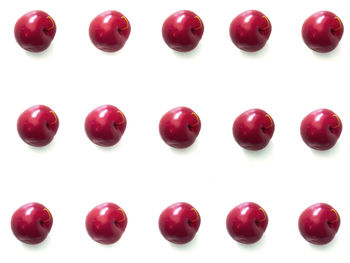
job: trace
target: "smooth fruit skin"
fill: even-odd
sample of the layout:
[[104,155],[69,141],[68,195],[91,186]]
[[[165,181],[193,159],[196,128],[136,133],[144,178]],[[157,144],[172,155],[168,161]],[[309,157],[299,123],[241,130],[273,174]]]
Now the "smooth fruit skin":
[[165,143],[172,147],[177,148],[185,148],[191,146],[195,141],[200,131],[201,127],[201,122],[197,114],[192,110],[186,107],[177,107],[167,112],[161,119],[159,125],[159,130],[161,137]]
[[117,205],[113,203],[104,203],[97,206],[91,210],[88,214],[86,218],[86,229],[91,238],[95,241],[102,244],[112,244],[116,242],[120,239],[124,232],[126,228],[127,224],[127,217],[124,210]]
[[100,146],[108,147],[117,144],[123,135],[127,125],[127,121],[124,114],[116,107],[111,105],[104,105],[98,107],[88,114],[85,121],[85,130],[88,137],[92,142]]
[[45,240],[51,229],[53,223],[53,219],[51,214],[49,210],[41,204],[37,203],[29,203],[24,205],[15,211],[11,219],[11,226],[13,233],[17,239],[25,243],[30,244],[36,244],[40,243]]
[[326,109],[319,109],[312,112],[305,117],[302,122],[300,127],[300,131],[303,141],[310,147],[316,150],[327,150],[331,148],[335,145],[341,134],[342,130],[342,123],[339,117],[333,111]]
[[121,13],[116,11],[110,10],[112,11],[106,11],[100,14],[92,20],[90,24],[89,31],[89,35],[92,42],[97,48],[103,51],[110,52],[115,52],[121,49],[125,44],[128,39],[131,30],[131,26],[129,20]]
[[262,13],[258,11],[254,10],[249,10],[240,14],[232,20],[230,27],[230,36],[233,43],[240,49],[249,52],[254,52],[259,50],[263,48],[268,40],[271,33],[272,28],[270,20]]
[[342,21],[336,15],[331,12],[327,11],[322,11],[314,14],[307,18],[304,23],[302,29],[302,36],[305,43],[309,48],[317,52],[324,53],[329,52],[335,49],[340,41],[342,37],[344,31],[344,27]]
[[56,25],[52,17],[42,11],[36,10],[25,14],[16,22],[14,30],[15,38],[18,44],[24,49],[31,52],[40,52],[45,50],[49,47],[51,43],[54,38],[56,31]]
[[251,109],[244,112],[235,119],[233,126],[233,134],[234,138],[239,145],[244,148],[250,150],[260,150],[266,147],[273,135],[275,127],[274,122],[270,115],[264,111],[259,109]]
[[202,21],[198,15],[191,11],[186,10],[182,10],[175,13],[171,15],[167,18],[163,24],[162,31],[163,38],[167,45],[171,48],[177,51],[182,52],[187,52],[193,50],[198,44],[202,37],[204,30],[204,25]]
[[298,226],[301,234],[305,240],[313,244],[319,245],[323,245],[328,243],[332,241],[336,234],[340,226],[340,217],[338,213],[334,208],[327,204],[323,203],[318,203],[309,207],[303,211],[299,218]]
[[191,205],[187,203],[183,202],[178,202],[166,208],[161,214],[159,218],[159,229],[164,238],[170,242],[177,244],[184,244],[190,242],[195,236],[200,226],[201,219],[199,214],[197,210]]
[[264,233],[267,227],[268,223],[268,217],[264,209],[257,204],[252,202],[247,202],[239,205],[232,209],[228,215],[226,220],[226,224],[227,230],[231,237],[236,241],[245,244],[251,244],[256,242],[260,240]]
[[19,117],[17,123],[17,128],[19,135],[23,141],[32,146],[39,147],[45,146],[51,142],[56,134],[59,126],[59,120],[56,114],[53,110],[46,106],[42,105],[36,105],[29,108],[22,113]]

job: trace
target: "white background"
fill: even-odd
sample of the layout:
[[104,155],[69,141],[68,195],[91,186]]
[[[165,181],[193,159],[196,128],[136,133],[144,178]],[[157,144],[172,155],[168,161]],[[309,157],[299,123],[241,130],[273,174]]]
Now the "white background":
[[[348,126],[350,122],[349,99],[346,93],[349,87],[350,21],[350,7],[347,0],[320,0],[296,1],[260,0],[251,1],[139,0],[118,1],[114,0],[82,1],[15,0],[0,2],[1,17],[0,82],[0,152],[1,156],[0,175],[0,262],[7,262],[215,262],[294,262],[298,260],[318,262],[344,261],[350,244],[349,167],[350,143]],[[297,226],[298,217],[302,210],[315,202],[327,202],[339,211],[342,223],[337,236],[331,244],[319,247],[308,244],[299,234]],[[189,106],[201,117],[202,129],[196,143],[187,150],[172,150],[159,138],[158,121],[165,112],[176,106]],[[173,245],[164,240],[158,229],[158,216],[165,207],[177,201],[188,201],[200,212],[202,224],[194,241],[184,246]],[[228,212],[235,206],[244,201],[255,201],[267,211],[270,221],[263,239],[257,244],[249,246],[236,244],[227,233],[225,223]],[[41,54],[31,54],[21,49],[14,40],[13,31],[16,20],[25,13],[38,8],[50,14],[58,24],[56,36],[50,48]],[[11,214],[20,206],[31,201],[40,202],[49,208],[54,218],[54,224],[47,240],[39,246],[29,246],[21,243],[11,234],[10,223]],[[232,126],[234,119],[243,111],[255,107],[265,109],[273,118],[276,125],[275,133],[268,147],[261,152],[249,152],[240,148],[233,139]],[[338,114],[343,122],[343,134],[334,148],[326,152],[313,151],[302,142],[298,128],[303,117],[311,111],[322,107],[329,108]],[[301,25],[309,15],[322,10],[332,11],[341,18],[345,26],[345,32],[338,48],[330,54],[315,54],[304,45],[301,36]],[[60,126],[54,141],[47,147],[40,149],[30,147],[20,140],[16,128],[16,121],[21,112],[34,104],[44,104],[54,109],[60,120]],[[197,13],[206,26],[200,45],[192,52],[182,55],[169,49],[162,40],[161,29],[163,21],[172,13],[186,8]],[[123,110],[128,122],[124,136],[116,147],[105,149],[94,145],[86,137],[83,126],[86,115],[93,109],[101,104],[112,104]],[[261,10],[272,22],[272,33],[267,45],[262,51],[252,54],[242,52],[232,44],[228,31],[231,20],[240,13],[249,9]],[[111,246],[103,246],[91,240],[85,229],[85,216],[94,206],[107,201],[115,202],[126,211],[129,222],[121,241]],[[111,8],[122,12],[131,22],[131,35],[124,48],[116,54],[103,53],[94,47],[88,37],[89,22],[98,14]]]

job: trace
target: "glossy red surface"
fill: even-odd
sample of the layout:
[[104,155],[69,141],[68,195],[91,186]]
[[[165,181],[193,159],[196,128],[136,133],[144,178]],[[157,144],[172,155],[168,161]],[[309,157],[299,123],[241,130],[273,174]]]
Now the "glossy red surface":
[[56,25],[54,21],[51,16],[46,13],[42,11],[37,10],[27,13],[20,18],[19,18],[15,25],[14,32],[17,43],[24,49],[28,51],[35,52],[40,52],[45,50],[49,47],[51,43],[54,38],[56,31]]
[[92,20],[89,29],[89,35],[92,42],[98,49],[108,52],[115,52],[121,49],[125,44],[128,39],[131,30],[131,26],[129,21],[124,15],[119,12],[111,10],[112,11],[106,11],[100,14]]
[[123,135],[127,125],[127,121],[124,114],[116,107],[111,105],[104,105],[98,107],[88,114],[85,121],[85,130],[88,137],[92,142],[100,146],[108,147],[117,144]]
[[163,38],[167,45],[171,48],[177,51],[183,52],[187,52],[193,50],[198,44],[202,37],[204,30],[204,25],[201,19],[196,14],[191,11],[186,10],[182,10],[175,13],[168,17],[163,24],[162,31]]
[[86,229],[88,233],[93,240],[102,244],[112,244],[116,242],[120,239],[126,228],[127,224],[127,217],[123,209],[117,205],[113,203],[104,203],[97,206],[89,212],[86,218]]
[[226,224],[227,230],[232,238],[236,241],[245,244],[251,244],[256,242],[260,240],[264,233],[267,227],[268,223],[268,217],[264,209],[261,208],[258,204],[251,202],[247,202],[239,205],[234,208],[228,215],[226,220]]
[[184,244],[190,242],[195,236],[200,226],[201,220],[200,216],[198,212],[194,207],[187,203],[182,202],[178,202],[166,208],[161,214],[159,218],[159,227],[160,231],[164,238],[170,242],[177,244]]
[[300,127],[300,131],[303,141],[310,147],[317,150],[327,150],[331,148],[335,145],[341,134],[342,130],[342,123],[339,117],[334,112],[327,109],[319,109],[312,112],[305,117],[302,122]]
[[230,36],[232,41],[239,49],[250,52],[254,52],[259,50],[263,48],[268,40],[271,33],[272,28],[271,23],[267,17],[262,13],[258,11],[254,10],[249,10],[242,13],[235,17],[231,23],[230,28]]
[[342,21],[336,15],[331,12],[326,11],[322,11],[314,14],[307,18],[304,23],[302,29],[302,36],[305,43],[309,48],[317,52],[325,53],[331,51],[336,48],[338,44],[342,37],[344,31],[344,27]]
[[30,244],[36,244],[40,243],[45,240],[51,229],[53,223],[53,219],[51,214],[49,210],[41,204],[37,203],[29,203],[24,205],[15,211],[11,219],[11,226],[13,233],[17,239],[25,243]]
[[59,120],[56,114],[53,110],[46,106],[42,105],[36,105],[29,108],[20,115],[17,122],[17,128],[19,135],[23,141],[32,146],[39,147],[45,146],[51,142],[56,134],[59,126]]
[[167,112],[161,119],[159,125],[159,131],[161,136],[165,143],[172,147],[177,148],[185,148],[191,146],[195,141],[200,131],[201,127],[201,122],[197,114],[190,109],[186,107],[177,107]]
[[299,218],[298,227],[299,225],[299,230],[304,239],[311,243],[318,245],[323,245],[328,243],[332,241],[336,234],[340,226],[340,217],[338,213],[334,208],[327,204],[323,203],[318,203],[309,207],[303,211]]
[[275,127],[273,120],[269,114],[262,110],[258,109],[252,109],[244,112],[235,119],[233,126],[233,135],[237,143],[242,147],[249,150],[260,150],[266,147],[273,135]]

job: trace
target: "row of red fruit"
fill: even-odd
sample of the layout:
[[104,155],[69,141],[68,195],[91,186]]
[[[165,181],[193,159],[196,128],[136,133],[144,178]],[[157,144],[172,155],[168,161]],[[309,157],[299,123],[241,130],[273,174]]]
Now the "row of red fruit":
[[[201,122],[199,116],[192,110],[186,107],[178,107],[169,111],[163,115],[159,123],[159,130],[161,137],[165,143],[174,148],[185,148],[191,146],[195,141],[201,129]],[[267,146],[274,133],[275,125],[271,116],[264,111],[259,109],[251,109],[240,114],[235,120],[233,126],[233,135],[238,144],[242,147],[249,150],[260,150]],[[124,133],[127,123],[125,115],[117,108],[111,105],[104,105],[98,107],[88,114],[85,120],[85,130],[88,137],[92,142],[100,146],[107,147],[112,146],[118,143]],[[32,146],[41,147],[50,143],[53,139],[59,127],[59,120],[56,113],[48,107],[43,105],[37,105],[31,107],[22,113],[18,119],[17,124],[18,132],[23,141]],[[327,109],[320,109],[312,112],[305,117],[302,121],[300,129],[302,138],[307,145],[312,148],[318,150],[327,150],[333,147],[336,143],[342,132],[342,123],[339,117],[333,112]]]
[[[250,10],[242,13],[235,17],[231,23],[229,31],[233,43],[242,50],[250,52],[258,51],[264,47],[271,33],[272,28],[270,20],[261,12],[254,10]],[[162,31],[163,39],[169,47],[177,51],[184,52],[190,51],[196,47],[201,39],[204,31],[204,25],[200,17],[193,12],[187,10],[183,10],[175,13],[168,17],[163,24]],[[302,29],[302,36],[304,41],[309,48],[317,52],[329,52],[335,49],[342,37],[344,29],[342,21],[334,13],[327,11],[322,11],[314,14],[305,20]],[[15,37],[19,45],[26,50],[33,52],[40,52],[48,48],[56,33],[56,25],[51,16],[44,12],[40,11],[32,11],[20,17],[15,26]],[[108,52],[114,52],[120,50],[125,44],[129,36],[131,29],[129,20],[122,14],[116,11],[107,11],[100,14],[92,20],[89,29],[90,38],[93,44],[99,49]]]
[[[251,202],[247,202],[239,205],[232,209],[227,216],[226,223],[227,230],[231,237],[236,241],[245,244],[251,244],[260,240],[264,233],[268,225],[268,217],[266,211],[256,203]],[[162,212],[159,218],[159,229],[164,238],[170,242],[177,244],[184,244],[190,242],[195,236],[200,226],[201,220],[199,213],[194,207],[187,203],[180,202],[169,206]],[[333,240],[340,226],[340,217],[337,211],[329,205],[324,203],[317,203],[304,210],[300,215],[298,224],[301,235],[309,242],[318,245],[326,244]],[[45,240],[51,229],[53,222],[53,218],[51,212],[45,207],[38,203],[29,203],[21,207],[14,212],[11,221],[11,227],[16,238],[25,243],[30,244],[37,244]],[[97,242],[104,244],[112,244],[116,242],[120,239],[126,228],[127,224],[127,216],[123,209],[113,203],[104,203],[97,206],[90,211],[86,218],[86,229],[91,238]]]

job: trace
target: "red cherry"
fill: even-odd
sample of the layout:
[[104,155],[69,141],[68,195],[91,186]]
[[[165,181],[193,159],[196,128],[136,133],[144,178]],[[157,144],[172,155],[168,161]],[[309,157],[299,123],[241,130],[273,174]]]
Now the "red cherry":
[[127,125],[127,121],[124,114],[116,107],[111,105],[104,105],[98,107],[88,114],[85,121],[85,130],[88,137],[92,142],[100,146],[108,147],[117,144],[123,135]]
[[300,131],[302,138],[307,145],[312,148],[318,150],[327,150],[331,148],[335,145],[341,134],[342,130],[342,123],[339,117],[334,112],[327,109],[320,109],[312,112],[306,116],[303,120],[301,124]]
[[309,207],[303,211],[299,218],[299,230],[304,239],[309,242],[313,244],[319,245],[323,245],[328,243],[332,241],[336,234],[340,226],[340,217],[338,213],[334,208],[327,204],[323,203],[318,203]]
[[227,217],[226,224],[227,229],[231,237],[236,241],[245,244],[251,244],[256,242],[260,240],[264,233],[267,227],[268,223],[268,217],[264,209],[257,204],[252,202],[248,202],[240,204],[231,210]]
[[187,203],[181,202],[172,205],[166,208],[161,214],[159,218],[159,227],[160,231],[164,238],[170,242],[177,244],[184,244],[190,242],[195,236],[199,228],[201,220],[200,216],[198,212],[194,207]]
[[41,204],[37,203],[29,203],[24,205],[15,211],[11,219],[11,226],[13,233],[17,239],[25,243],[30,244],[36,244],[40,243],[45,240],[51,229],[53,223],[53,219],[51,214],[49,210]]
[[312,15],[307,19],[305,21],[302,28],[302,36],[305,43],[309,48],[317,52],[325,53],[331,51],[336,48],[342,37],[344,31],[344,27],[342,22],[339,17],[331,12],[326,11],[322,11],[316,13]]
[[56,31],[56,25],[54,21],[51,16],[44,12],[36,10],[28,13],[19,18],[15,25],[14,32],[16,40],[20,46],[24,49],[28,51],[35,52],[40,52],[45,50],[49,47],[51,43],[54,38]]
[[260,150],[266,147],[272,137],[274,133],[275,126],[273,120],[269,114],[262,110],[258,109],[252,109],[244,112],[235,119],[233,126],[233,135],[237,143],[242,147],[249,150]]
[[186,10],[182,10],[175,13],[168,17],[163,24],[162,31],[163,38],[167,45],[171,48],[177,51],[183,52],[187,52],[193,50],[198,44],[202,37],[204,30],[204,26],[202,20],[196,14],[191,11]]
[[240,14],[231,22],[230,29],[230,36],[232,41],[239,49],[250,52],[254,52],[259,50],[263,48],[268,40],[271,33],[272,28],[270,20],[262,13],[258,11],[254,10],[249,10]]
[[17,129],[19,134],[23,141],[32,146],[39,147],[45,146],[51,142],[56,134],[59,126],[59,120],[56,114],[53,110],[46,106],[42,105],[36,105],[29,108],[22,113],[19,117],[17,123]]
[[89,212],[86,218],[86,229],[88,233],[93,240],[102,244],[112,244],[118,241],[121,237],[124,232],[127,225],[127,217],[123,209],[117,205],[113,203],[104,203],[97,206]]
[[105,11],[93,19],[91,23],[89,28],[89,32],[90,38],[93,44],[99,49],[103,51],[110,52],[115,52],[121,49],[125,44],[130,34],[131,28],[129,20],[125,16],[119,12],[115,11]]
[[186,107],[177,107],[167,112],[161,119],[159,125],[159,131],[161,136],[165,143],[172,147],[177,148],[184,148],[188,147],[192,145],[196,139],[200,131],[201,127],[201,122],[198,116],[195,112],[190,109]]

